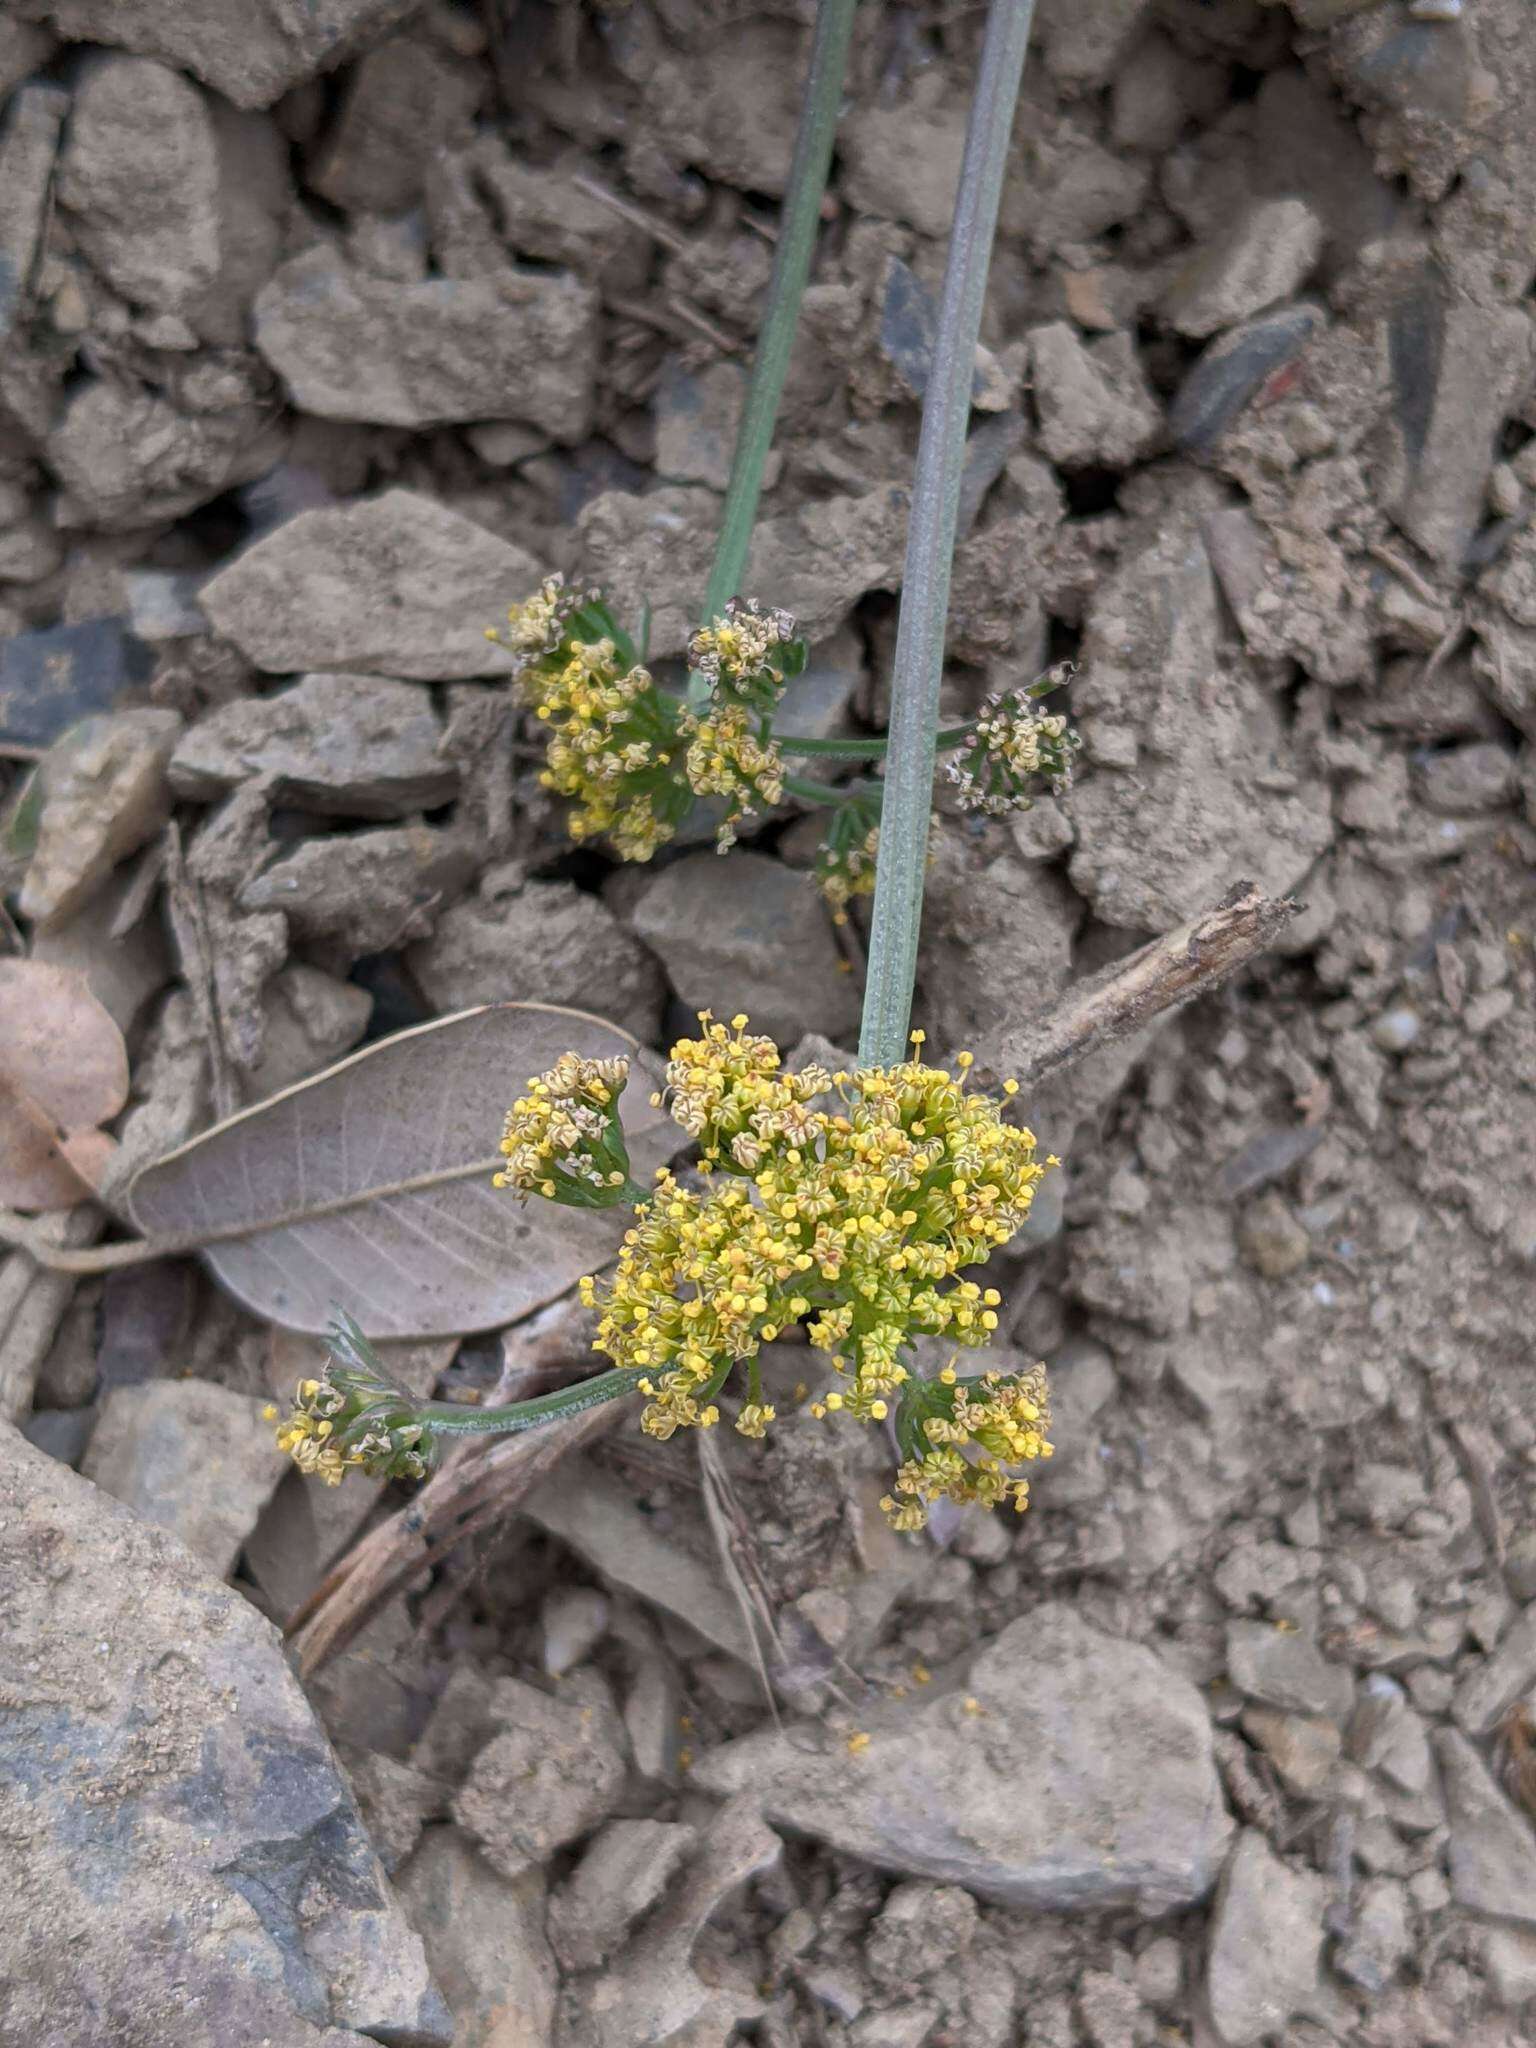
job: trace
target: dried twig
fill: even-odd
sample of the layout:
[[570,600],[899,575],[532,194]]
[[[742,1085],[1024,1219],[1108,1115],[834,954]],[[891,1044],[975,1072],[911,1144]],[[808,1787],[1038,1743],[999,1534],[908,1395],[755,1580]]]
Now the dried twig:
[[1218,905],[1069,992],[1063,1002],[1043,1018],[999,1036],[985,1047],[987,1065],[1014,1074],[1026,1090],[1092,1053],[1126,1041],[1162,1013],[1208,991],[1272,943],[1299,907],[1292,900],[1265,898],[1253,883],[1238,883]]
[[[0,1269],[0,1418],[19,1423],[30,1412],[37,1376],[77,1284],[68,1274],[39,1270],[39,1262],[16,1250]],[[87,1244],[103,1229],[106,1219],[97,1205],[87,1202],[67,1211],[43,1217],[35,1227],[45,1240],[56,1246],[79,1247]]]

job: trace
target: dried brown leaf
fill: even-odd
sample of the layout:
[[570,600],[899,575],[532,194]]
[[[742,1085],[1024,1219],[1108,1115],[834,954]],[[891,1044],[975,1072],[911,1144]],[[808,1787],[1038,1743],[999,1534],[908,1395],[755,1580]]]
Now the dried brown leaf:
[[77,971],[26,959],[0,959],[0,1201],[16,1207],[44,1210],[73,1206],[95,1185],[112,1144],[96,1127],[119,1113],[128,1093],[128,1060],[121,1031]]
[[226,1121],[139,1173],[128,1192],[129,1213],[148,1238],[200,1245],[222,1284],[257,1314],[292,1329],[320,1333],[341,1308],[375,1339],[457,1334],[506,1325],[557,1297],[617,1249],[629,1212],[595,1214],[519,1200],[490,1186],[502,1120],[513,1095],[568,1048],[589,1056],[628,1055],[635,1071],[624,1102],[633,1169],[642,1182],[685,1141],[672,1121],[648,1106],[658,1064],[626,1032],[587,1013],[548,1005],[510,1003],[473,1009],[392,1037]]

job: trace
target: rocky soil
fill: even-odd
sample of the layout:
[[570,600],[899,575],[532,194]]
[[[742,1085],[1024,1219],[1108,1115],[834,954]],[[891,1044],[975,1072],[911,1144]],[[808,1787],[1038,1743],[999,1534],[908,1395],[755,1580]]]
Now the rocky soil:
[[[1279,951],[1235,985],[1052,1087],[1032,1115],[1066,1165],[1006,1262],[1006,1349],[1051,1366],[1057,1451],[1028,1516],[896,1539],[875,1511],[888,1454],[796,1412],[805,1353],[773,1348],[781,1425],[704,1474],[691,1444],[616,1434],[547,1480],[507,1528],[428,1568],[301,1692],[274,1633],[391,1496],[358,1478],[327,1494],[282,1468],[262,1414],[314,1350],[248,1315],[186,1258],[75,1280],[13,1254],[0,1267],[0,1617],[0,2043],[32,2047],[773,2048],[1485,2048],[1536,2036],[1536,1391],[1529,1344],[1536,1273],[1536,24],[1525,0],[1041,0],[975,384],[946,709],[1071,657],[1084,768],[1067,798],[979,831],[940,801],[918,1010],[933,1046],[1004,1066],[1011,1034],[1070,984],[1251,878],[1302,903]],[[591,1007],[656,1046],[706,1002],[793,1041],[856,1032],[861,928],[835,932],[807,879],[815,827],[787,808],[723,861],[706,818],[646,869],[570,848],[482,628],[555,566],[598,582],[675,657],[703,583],[788,166],[811,0],[332,0],[309,10],[228,0],[14,0],[0,20],[0,683],[8,949],[82,971],[126,1038],[133,1080],[110,1180],[374,1038],[508,996]],[[976,9],[866,0],[820,250],[748,587],[802,618],[815,649],[792,715],[823,735],[882,722],[910,470],[979,23]],[[415,1387],[475,1396],[528,1347],[526,1331],[397,1352]],[[741,1586],[785,1646],[769,1702]],[[79,1246],[110,1228],[84,1201],[44,1227]]]

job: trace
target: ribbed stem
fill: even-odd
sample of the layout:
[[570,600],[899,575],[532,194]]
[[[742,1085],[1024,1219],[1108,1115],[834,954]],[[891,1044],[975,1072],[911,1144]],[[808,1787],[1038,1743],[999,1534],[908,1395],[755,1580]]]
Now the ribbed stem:
[[907,1048],[927,855],[939,700],[959,495],[977,343],[992,244],[1035,0],[992,0],[967,132],[933,360],[923,411],[912,498],[892,685],[892,712],[860,1048],[861,1063],[884,1066],[900,1062]]
[[818,232],[821,204],[829,169],[857,0],[821,0],[789,182],[781,217],[764,321],[736,444],[714,563],[702,605],[706,621],[720,614],[729,598],[739,593],[804,292]]

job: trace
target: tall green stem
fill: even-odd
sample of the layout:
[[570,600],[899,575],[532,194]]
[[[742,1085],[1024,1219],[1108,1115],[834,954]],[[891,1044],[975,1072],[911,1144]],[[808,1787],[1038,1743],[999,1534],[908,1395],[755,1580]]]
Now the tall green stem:
[[859,1054],[862,1065],[892,1065],[905,1055],[914,987],[931,809],[937,720],[961,476],[982,307],[1034,0],[992,0],[964,150],[933,361],[923,412],[914,480],[893,674],[886,781]]
[[762,330],[737,439],[714,563],[704,599],[703,618],[712,619],[739,590],[762,489],[763,468],[770,450],[804,290],[815,245],[835,133],[857,0],[821,0],[801,115],[770,282],[766,323]]

